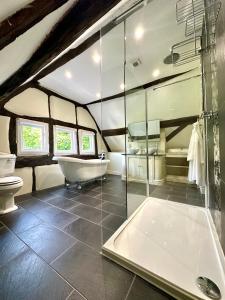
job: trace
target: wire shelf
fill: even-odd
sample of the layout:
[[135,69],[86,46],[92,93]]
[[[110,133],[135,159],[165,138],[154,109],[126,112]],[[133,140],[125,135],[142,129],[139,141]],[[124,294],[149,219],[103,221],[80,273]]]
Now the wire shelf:
[[204,14],[205,7],[204,6],[204,0],[178,0],[176,4],[176,19],[178,24],[180,24],[186,22],[187,19],[200,14]]
[[179,55],[179,60],[175,61],[173,61],[173,65],[175,66],[179,66],[184,64],[189,63],[198,59],[199,59],[201,48],[201,36],[198,36],[194,38],[190,38],[180,42],[172,46],[171,51],[171,56],[173,57],[175,53],[178,53]]

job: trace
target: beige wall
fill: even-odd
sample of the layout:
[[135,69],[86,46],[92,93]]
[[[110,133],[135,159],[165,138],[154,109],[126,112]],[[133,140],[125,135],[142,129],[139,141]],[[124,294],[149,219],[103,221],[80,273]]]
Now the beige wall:
[[[49,117],[48,96],[43,92],[34,88],[29,88],[11,99],[6,103],[5,108],[7,110],[18,115],[32,117]],[[36,185],[36,189],[40,190],[64,184],[64,177],[58,165],[52,165],[35,167]],[[51,117],[58,120],[70,123],[76,124],[76,119],[75,106],[70,102],[54,96],[50,96],[50,101]],[[0,152],[10,153],[9,142],[9,127],[10,117],[0,116]],[[15,170],[15,175],[21,177],[25,184],[18,194],[24,194],[32,192],[33,177],[32,172],[33,172],[32,168],[20,168]],[[78,124],[87,127],[92,128],[97,130],[95,123],[89,113],[84,108],[78,108]],[[99,133],[97,135],[98,150],[100,154],[101,151],[107,152],[105,146]]]

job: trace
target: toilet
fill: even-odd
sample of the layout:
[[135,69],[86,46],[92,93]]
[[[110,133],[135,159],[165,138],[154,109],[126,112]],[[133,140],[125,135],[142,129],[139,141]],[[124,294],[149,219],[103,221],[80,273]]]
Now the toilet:
[[14,195],[20,190],[23,185],[23,181],[20,177],[14,176],[12,176],[14,172],[15,168],[16,156],[17,155],[11,154],[0,153],[0,214],[3,214],[8,213],[17,209],[18,208],[15,204],[14,199]]

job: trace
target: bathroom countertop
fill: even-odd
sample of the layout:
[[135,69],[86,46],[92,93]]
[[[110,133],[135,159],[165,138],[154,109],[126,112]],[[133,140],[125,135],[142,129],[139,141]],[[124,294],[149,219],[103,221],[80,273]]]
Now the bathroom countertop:
[[[134,154],[122,153],[122,155],[129,156],[135,156],[136,157],[137,156],[141,156],[145,157],[147,154]],[[167,154],[162,154],[158,153],[160,154],[149,154],[147,155],[150,156],[164,156]]]

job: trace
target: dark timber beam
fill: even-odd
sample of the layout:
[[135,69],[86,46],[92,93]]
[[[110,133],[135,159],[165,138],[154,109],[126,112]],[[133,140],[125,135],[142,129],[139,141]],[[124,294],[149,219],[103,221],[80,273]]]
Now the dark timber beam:
[[187,123],[185,124],[184,124],[180,126],[174,130],[167,136],[166,137],[166,142],[168,142],[173,138],[185,128],[189,125],[191,124]]
[[[166,128],[175,127],[179,126],[179,127],[169,134],[167,138],[169,138],[169,140],[178,133],[182,130],[187,126],[192,124],[197,121],[198,117],[199,116],[188,116],[190,117],[186,117],[168,120],[160,121],[160,128]],[[123,128],[119,128],[106,130],[102,130],[102,136],[105,137],[112,136],[123,135],[128,133],[128,129],[124,127]],[[151,136],[150,136],[150,138],[156,138]],[[171,136],[170,138],[168,137]]]
[[0,23],[0,50],[7,46],[7,45],[11,43],[18,37],[24,33],[40,21],[49,14],[60,7],[65,4],[68,0],[35,0],[30,3]]
[[49,63],[58,55],[69,46],[78,38],[90,27],[95,23],[113,7],[121,1],[119,0],[78,0],[72,8],[65,15],[61,21],[55,25],[53,29],[44,41],[27,62],[3,83],[0,87],[0,100],[3,100],[11,94],[18,87],[32,76],[43,68]]

